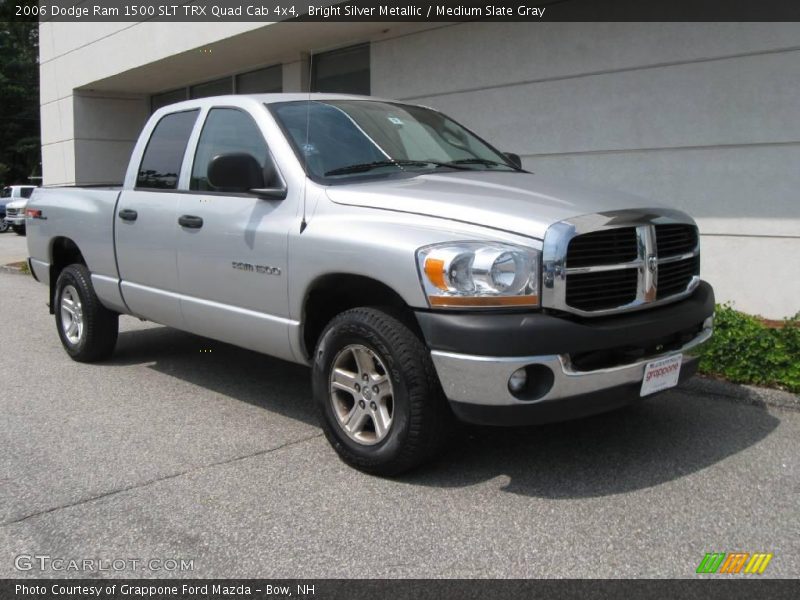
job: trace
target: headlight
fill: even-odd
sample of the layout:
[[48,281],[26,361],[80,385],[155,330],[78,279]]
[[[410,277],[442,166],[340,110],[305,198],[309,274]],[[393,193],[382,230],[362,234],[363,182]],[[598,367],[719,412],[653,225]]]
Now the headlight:
[[417,259],[424,290],[432,307],[484,307],[539,306],[539,251],[507,244],[482,242],[459,242],[438,244],[421,248],[417,251]]

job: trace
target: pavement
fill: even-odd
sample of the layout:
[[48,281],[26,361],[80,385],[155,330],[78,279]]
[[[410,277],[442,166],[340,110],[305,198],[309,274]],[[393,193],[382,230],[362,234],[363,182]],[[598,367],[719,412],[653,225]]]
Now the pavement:
[[27,260],[28,255],[26,237],[18,235],[10,229],[4,233],[0,233],[0,267],[8,264]]
[[[438,462],[396,479],[371,478],[342,464],[322,436],[316,420],[308,369],[125,316],[115,356],[103,365],[73,363],[62,350],[46,305],[47,288],[20,274],[0,273],[0,313],[6,317],[0,344],[5,376],[0,398],[0,577],[74,577],[93,573],[15,569],[15,557],[39,555],[68,559],[138,559],[100,576],[320,578],[415,577],[662,577],[691,578],[706,552],[770,552],[775,554],[763,577],[797,577],[800,572],[800,462],[798,458],[800,418],[795,395],[776,393],[781,407],[761,392],[705,380],[648,399],[625,410],[569,423],[514,429],[467,428]],[[192,571],[175,571],[169,559],[192,561]]]

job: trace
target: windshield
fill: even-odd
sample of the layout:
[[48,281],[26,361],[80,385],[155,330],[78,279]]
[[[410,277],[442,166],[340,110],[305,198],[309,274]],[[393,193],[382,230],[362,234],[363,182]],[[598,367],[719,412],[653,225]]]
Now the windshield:
[[0,193],[0,198],[8,198],[12,197],[12,188],[8,187],[4,187]]
[[394,103],[362,100],[312,100],[270,104],[271,110],[290,140],[312,179],[327,183],[359,177],[390,176],[400,174],[417,174],[443,169],[517,171],[504,155],[451,119],[431,109]]

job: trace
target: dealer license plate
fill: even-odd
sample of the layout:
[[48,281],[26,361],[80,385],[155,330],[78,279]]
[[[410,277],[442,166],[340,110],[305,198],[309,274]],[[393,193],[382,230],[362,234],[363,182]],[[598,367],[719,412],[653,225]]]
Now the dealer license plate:
[[647,363],[645,367],[640,396],[645,396],[676,386],[678,383],[682,359],[682,354],[677,354],[672,356]]

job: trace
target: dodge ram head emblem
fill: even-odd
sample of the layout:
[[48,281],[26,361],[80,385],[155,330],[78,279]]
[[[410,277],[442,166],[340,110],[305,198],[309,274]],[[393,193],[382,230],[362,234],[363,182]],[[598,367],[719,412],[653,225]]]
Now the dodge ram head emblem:
[[657,261],[657,257],[654,255],[649,255],[647,259],[647,265],[648,269],[651,273],[655,273],[657,269],[658,264]]

